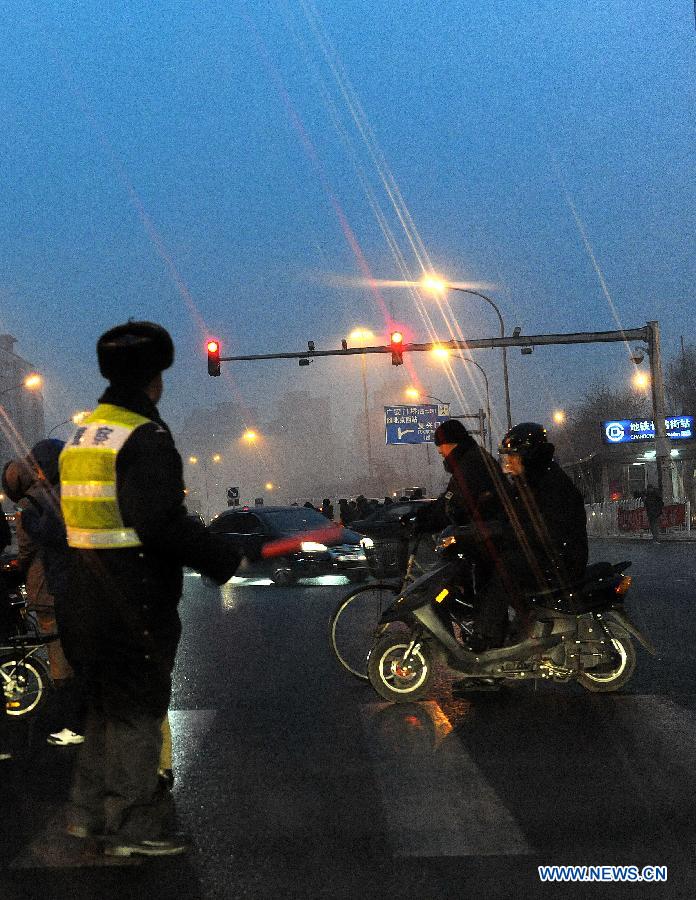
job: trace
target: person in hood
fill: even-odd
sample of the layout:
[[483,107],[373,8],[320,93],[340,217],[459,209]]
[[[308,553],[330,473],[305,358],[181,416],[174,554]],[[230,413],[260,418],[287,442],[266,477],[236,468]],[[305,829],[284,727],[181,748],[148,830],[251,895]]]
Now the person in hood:
[[[434,442],[443,460],[443,467],[451,475],[446,490],[432,503],[421,508],[416,515],[416,530],[433,532],[452,524],[471,527],[471,539],[467,553],[467,561],[462,564],[461,578],[466,584],[470,579],[470,567],[474,564],[476,588],[478,596],[491,578],[499,559],[497,536],[507,521],[506,510],[508,490],[498,462],[476,442],[459,420],[451,419],[441,424],[434,432]],[[496,616],[486,615],[487,609],[477,605],[474,620],[474,633],[466,641],[471,650],[480,651],[503,642],[506,625]]]
[[174,363],[174,346],[168,331],[155,323],[131,321],[106,331],[97,342],[98,370],[110,382],[96,409],[80,425],[60,456],[61,503],[70,555],[70,621],[65,627],[78,650],[88,686],[89,704],[85,740],[77,762],[71,796],[71,821],[68,831],[78,838],[101,834],[107,855],[165,856],[185,852],[189,843],[174,832],[173,797],[158,789],[158,762],[162,743],[161,724],[169,706],[172,674],[181,628],[177,606],[183,589],[183,566],[192,567],[221,585],[236,572],[240,559],[226,535],[209,533],[202,522],[187,515],[184,500],[183,468],[170,431],[156,408],[163,391],[162,373]]

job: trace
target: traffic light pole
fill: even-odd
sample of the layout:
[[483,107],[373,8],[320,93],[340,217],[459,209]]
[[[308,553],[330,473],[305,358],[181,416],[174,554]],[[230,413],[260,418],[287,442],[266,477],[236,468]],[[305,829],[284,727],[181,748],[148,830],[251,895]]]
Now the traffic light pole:
[[[427,352],[439,348],[465,351],[511,347],[530,348],[541,346],[605,343],[626,343],[634,341],[644,341],[650,349],[650,358],[652,382],[652,410],[656,436],[656,457],[659,490],[665,501],[672,500],[671,462],[669,440],[666,433],[665,415],[664,385],[660,351],[659,324],[654,321],[647,323],[644,327],[612,331],[504,336],[482,339],[441,341],[422,343],[404,343],[401,352]],[[393,354],[393,346],[382,346],[347,348],[332,350],[315,350],[313,342],[309,342],[309,351],[301,352],[241,355],[218,357],[224,362],[282,359],[297,359],[305,366],[312,358],[374,354]]]

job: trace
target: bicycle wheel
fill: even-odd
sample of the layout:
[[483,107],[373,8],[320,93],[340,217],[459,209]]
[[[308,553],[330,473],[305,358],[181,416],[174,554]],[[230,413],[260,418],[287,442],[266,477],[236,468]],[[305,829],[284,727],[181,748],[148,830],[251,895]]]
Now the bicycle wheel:
[[37,709],[44,701],[50,680],[50,676],[47,668],[41,660],[35,657],[17,658],[17,654],[5,654],[0,657],[0,685],[3,692],[7,716],[23,716]]
[[399,591],[398,587],[392,583],[374,583],[354,590],[344,597],[334,611],[329,621],[329,639],[331,648],[342,667],[357,678],[368,681],[367,656],[377,638],[384,628],[378,625],[383,611],[391,605]]

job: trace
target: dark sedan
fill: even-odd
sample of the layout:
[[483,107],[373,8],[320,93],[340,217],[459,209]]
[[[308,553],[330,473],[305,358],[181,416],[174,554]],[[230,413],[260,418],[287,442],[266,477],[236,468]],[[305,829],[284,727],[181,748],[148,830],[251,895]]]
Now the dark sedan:
[[369,573],[364,551],[360,544],[361,535],[353,531],[330,522],[318,511],[303,507],[280,507],[231,508],[217,516],[208,526],[209,530],[234,537],[240,551],[245,557],[237,573],[241,577],[270,577],[275,584],[290,585],[300,579],[329,575],[343,575],[352,581],[361,581],[367,578]]
[[[403,576],[408,556],[408,539],[409,531],[401,523],[402,517],[414,515],[417,510],[432,503],[432,500],[417,500],[399,501],[377,507],[369,516],[350,522],[351,528],[368,538],[363,543],[367,556],[368,566],[372,575],[377,578],[399,578]],[[433,561],[432,544],[423,538],[417,560],[422,564],[428,564]]]

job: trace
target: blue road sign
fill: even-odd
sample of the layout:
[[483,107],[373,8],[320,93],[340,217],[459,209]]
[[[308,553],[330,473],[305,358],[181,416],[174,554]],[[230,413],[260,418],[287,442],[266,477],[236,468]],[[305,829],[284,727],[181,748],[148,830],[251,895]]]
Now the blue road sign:
[[385,407],[385,426],[386,444],[419,444],[432,442],[435,429],[443,422],[449,419],[449,404],[416,404],[418,405]]

